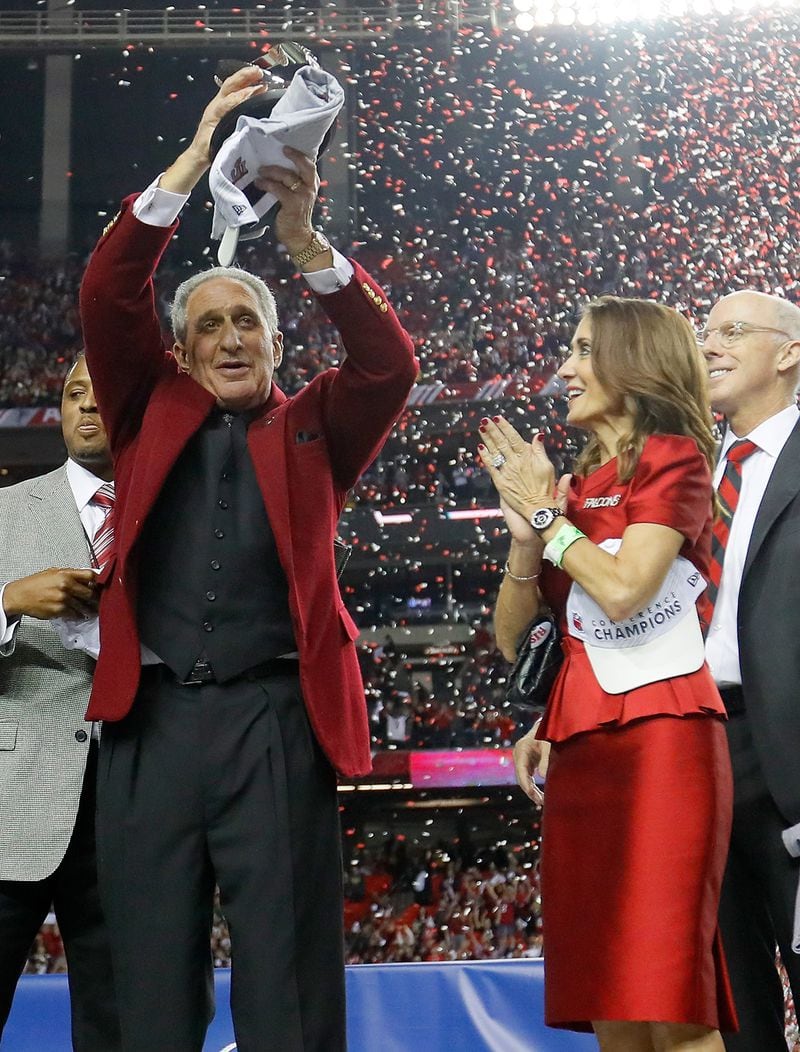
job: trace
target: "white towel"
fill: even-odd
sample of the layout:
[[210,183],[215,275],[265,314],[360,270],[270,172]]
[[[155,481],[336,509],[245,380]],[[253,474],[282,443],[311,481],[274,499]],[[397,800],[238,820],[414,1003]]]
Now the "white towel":
[[228,266],[234,257],[239,228],[259,221],[277,201],[275,195],[266,192],[253,206],[243,191],[255,180],[260,166],[273,165],[295,168],[283,151],[283,146],[290,146],[313,157],[344,103],[344,91],[336,79],[321,69],[305,66],[296,72],[285,93],[267,118],[239,116],[234,133],[223,143],[212,164],[209,175],[209,184],[215,203],[212,227],[212,239],[223,239],[218,254],[220,265]]
[[96,660],[99,656],[100,644],[99,617],[95,615],[84,619],[76,618],[50,618],[50,624],[60,637],[62,643],[66,649],[83,651]]
[[[800,823],[790,827],[783,831],[782,835],[784,843],[789,853],[793,857],[800,857]],[[792,948],[794,952],[800,954],[800,884],[799,882],[795,908],[793,933],[792,940]]]

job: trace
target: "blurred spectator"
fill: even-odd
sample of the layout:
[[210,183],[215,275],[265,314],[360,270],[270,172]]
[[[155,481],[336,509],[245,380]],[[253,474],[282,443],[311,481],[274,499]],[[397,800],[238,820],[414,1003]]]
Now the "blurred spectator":
[[[399,644],[395,643],[372,647],[366,644],[361,647],[361,662],[372,728],[372,738],[375,749],[419,748],[510,747],[518,734],[517,713],[513,713],[505,702],[507,686],[508,664],[497,649],[485,626],[481,626],[468,647],[458,670],[452,675],[442,679],[441,693],[434,693],[414,676],[414,669]],[[520,733],[528,727],[519,727]]]
[[[348,963],[483,959],[541,955],[540,899],[537,863],[539,845],[534,842],[508,851],[499,845],[491,845],[474,857],[459,853],[458,843],[404,856],[404,866],[398,871],[395,840],[389,838],[379,853],[364,852],[351,862],[350,871],[362,873],[366,894],[357,900],[347,898],[345,912]],[[498,856],[502,859],[499,865],[490,860]],[[409,887],[409,874],[416,874]]]
[[63,944],[55,915],[52,911],[47,916],[44,923],[28,956],[28,962],[24,971],[28,974],[61,973],[67,970],[66,959]]

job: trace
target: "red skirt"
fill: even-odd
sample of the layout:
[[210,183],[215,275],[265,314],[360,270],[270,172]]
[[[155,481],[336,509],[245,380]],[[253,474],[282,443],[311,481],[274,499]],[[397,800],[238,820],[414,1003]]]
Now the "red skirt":
[[737,1030],[736,1016],[717,924],[717,910],[731,827],[732,781],[727,741],[722,720],[712,716],[659,716],[633,722],[618,729],[603,729],[575,736],[552,747],[545,792],[542,852],[542,896],[545,952],[545,1019],[549,1026],[590,1031],[592,1021],[638,1021],[692,1023],[723,1030]]

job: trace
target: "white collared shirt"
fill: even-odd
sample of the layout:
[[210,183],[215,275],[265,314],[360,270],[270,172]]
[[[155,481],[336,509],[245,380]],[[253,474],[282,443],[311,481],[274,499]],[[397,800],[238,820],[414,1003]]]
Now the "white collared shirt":
[[[159,184],[162,173],[139,195],[133,205],[133,215],[144,224],[160,227],[167,227],[174,223],[189,196],[162,189]],[[302,274],[313,291],[321,295],[333,293],[346,286],[354,276],[354,268],[348,259],[332,247],[334,265],[330,268]]]
[[106,517],[106,511],[101,507],[91,503],[98,490],[106,483],[102,480],[70,458],[67,460],[66,471],[67,477],[75,499],[77,509],[87,538],[93,539]]
[[[84,530],[88,538],[94,537],[96,531],[102,523],[105,517],[103,509],[89,503],[101,486],[105,484],[102,480],[69,458],[66,467],[66,474]],[[6,648],[12,640],[20,620],[9,623],[3,605],[3,596],[7,582],[0,586],[0,648]],[[91,565],[87,556],[87,568]]]
[[742,462],[742,480],[739,498],[726,547],[722,578],[706,643],[706,657],[716,683],[723,686],[741,685],[737,622],[738,600],[746,557],[757,514],[777,459],[797,422],[800,415],[797,405],[791,405],[764,421],[745,436],[737,436],[728,428],[723,440],[720,457],[714,475],[714,486],[719,487],[727,461],[727,453],[733,443],[746,437],[760,448]]
[[[67,475],[87,538],[93,540],[107,514],[103,508],[91,503],[98,489],[103,485],[103,481],[70,459],[67,463]],[[100,641],[98,617],[81,620],[75,620],[66,618],[54,619],[51,622],[67,648],[83,650],[96,659],[99,653]],[[155,664],[162,660],[141,642],[140,647],[142,665]]]
[[[93,538],[105,518],[107,512],[90,502],[105,482],[71,459],[67,459],[66,474],[76,505],[83,528],[87,538]],[[6,584],[0,586],[0,651],[8,652],[9,645],[13,640],[20,618],[9,624],[3,605],[3,596]],[[51,623],[66,645],[63,626],[70,625],[66,619],[54,619]],[[92,733],[93,739],[100,739],[100,723],[92,723]],[[96,624],[97,618],[90,619]]]

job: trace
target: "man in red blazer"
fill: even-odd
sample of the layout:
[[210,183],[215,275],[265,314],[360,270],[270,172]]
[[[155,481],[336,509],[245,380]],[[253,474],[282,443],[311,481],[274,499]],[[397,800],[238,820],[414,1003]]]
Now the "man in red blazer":
[[226,267],[192,277],[177,290],[173,311],[174,345],[166,353],[154,303],[153,273],[174,232],[178,210],[209,165],[209,138],[224,113],[263,89],[260,70],[249,66],[228,79],[205,110],[192,143],[144,194],[126,200],[92,254],[80,293],[87,357],[116,465],[115,560],[104,569],[100,654],[87,718],[104,720],[98,775],[98,845],[101,885],[114,941],[124,1048],[199,1052],[213,1008],[208,931],[215,883],[231,930],[233,954],[232,1007],[239,1052],[336,1052],[345,1048],[341,873],[335,770],[351,778],[370,768],[369,733],[354,641],[357,632],[343,605],[336,580],[332,541],[347,492],[377,453],[403,406],[417,371],[412,344],[381,290],[357,264],[343,258],[310,224],[320,181],[312,160],[287,148],[287,165],[260,169],[259,188],[272,191],[282,204],[274,229],[342,336],[347,358],[288,399],[272,381],[283,352],[273,297],[258,277]]

